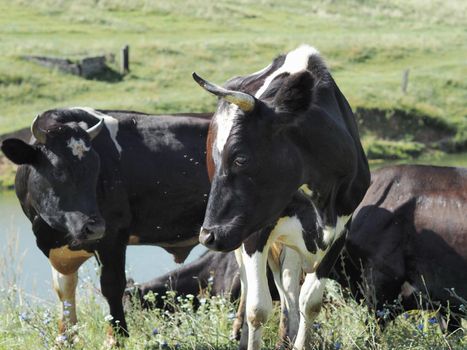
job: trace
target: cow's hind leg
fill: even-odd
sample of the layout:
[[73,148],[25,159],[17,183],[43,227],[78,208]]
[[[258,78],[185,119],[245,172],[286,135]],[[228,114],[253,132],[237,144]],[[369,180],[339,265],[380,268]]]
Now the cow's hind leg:
[[242,346],[246,349],[247,344],[248,332],[244,332],[242,329],[248,327],[244,327],[245,322],[246,302],[246,276],[245,269],[242,258],[242,249],[236,249],[235,254],[236,260],[239,266],[240,278],[241,289],[240,293],[240,297],[235,319],[233,323],[232,328],[231,339],[240,340],[240,350]]
[[326,279],[319,279],[315,272],[306,275],[305,281],[301,288],[299,300],[300,314],[300,322],[296,340],[294,345],[294,349],[301,350],[309,348],[308,332],[311,328],[311,324],[314,318],[319,314],[322,304],[323,295]]
[[247,289],[246,312],[249,332],[248,333],[248,350],[256,350],[261,348],[261,344],[262,326],[267,320],[272,310],[272,301],[269,289],[267,277],[267,263],[268,253],[265,248],[262,252],[257,251],[250,255],[244,251],[242,253],[242,258],[246,273]]
[[[302,261],[299,253],[290,248],[283,246],[279,254],[269,253],[268,262],[274,277],[274,280],[280,296],[281,306],[281,314],[279,334],[280,340],[275,348],[281,349],[285,348],[294,342],[299,326],[299,308],[298,298],[300,287],[300,278],[302,273],[301,269]],[[273,246],[270,252],[274,252],[278,246]]]

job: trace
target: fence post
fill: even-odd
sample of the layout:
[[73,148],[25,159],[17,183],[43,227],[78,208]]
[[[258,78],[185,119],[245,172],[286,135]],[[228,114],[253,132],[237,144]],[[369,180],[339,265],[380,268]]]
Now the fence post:
[[402,81],[401,88],[403,93],[406,94],[407,90],[409,77],[410,69],[407,69],[403,71]]
[[129,71],[129,45],[125,45],[122,49],[121,54],[121,73],[123,74],[127,74]]

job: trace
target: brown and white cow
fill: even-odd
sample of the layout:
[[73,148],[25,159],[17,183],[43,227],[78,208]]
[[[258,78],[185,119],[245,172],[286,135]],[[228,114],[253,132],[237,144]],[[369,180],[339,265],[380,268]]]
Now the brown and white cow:
[[[212,184],[203,226],[200,233],[200,242],[211,249],[223,251],[235,250],[241,266],[242,287],[246,293],[246,308],[249,331],[247,348],[251,350],[260,348],[262,327],[273,307],[267,283],[266,268],[268,261],[274,273],[281,298],[289,310],[288,333],[296,349],[305,349],[307,345],[306,332],[321,306],[324,280],[343,246],[346,229],[352,214],[367,190],[370,176],[367,161],[361,146],[356,123],[351,108],[335,83],[317,50],[309,46],[304,45],[285,55],[280,56],[264,69],[251,75],[233,78],[223,87],[209,83],[194,73],[193,77],[203,88],[219,97],[219,102],[210,127],[207,162]],[[276,242],[285,245],[290,254],[284,261],[277,258],[284,254],[274,254]],[[302,268],[307,274],[297,303],[298,281]],[[299,303],[299,312],[292,307]]]

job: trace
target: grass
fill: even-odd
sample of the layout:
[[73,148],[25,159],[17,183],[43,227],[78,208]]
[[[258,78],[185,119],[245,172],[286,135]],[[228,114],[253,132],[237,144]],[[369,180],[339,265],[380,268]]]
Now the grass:
[[[467,347],[467,337],[460,331],[450,334],[442,334],[432,312],[428,311],[403,313],[382,333],[377,326],[377,317],[386,317],[386,310],[379,311],[379,316],[372,315],[365,306],[345,297],[343,292],[337,284],[332,283],[328,286],[323,309],[310,330],[313,334],[309,350],[331,349],[335,350],[344,349],[407,349],[411,350],[434,349],[462,350]],[[126,312],[132,337],[125,340],[125,348],[138,350],[161,349],[191,349],[196,350],[220,349],[224,350],[237,349],[237,343],[229,338],[236,305],[221,297],[201,298],[201,306],[195,311],[192,307],[193,296],[175,299],[170,291],[166,296],[166,302],[176,308],[174,313],[165,312],[159,309],[146,311],[136,307]],[[15,288],[4,289],[0,290],[0,349],[51,349],[54,345],[56,349],[97,349],[102,348],[108,326],[105,317],[107,310],[92,286],[86,286],[80,290],[78,314],[79,323],[63,337],[64,341],[59,346],[56,340],[57,336],[58,308],[54,304],[43,302],[27,302],[28,298]],[[277,339],[279,310],[276,305],[273,315],[265,326],[263,349],[272,349]]]
[[[12,235],[0,252],[0,350],[45,349],[77,349],[103,349],[108,327],[108,307],[94,283],[99,278],[90,278],[100,270],[89,266],[82,273],[78,285],[78,324],[63,336],[61,344],[57,342],[58,330],[59,304],[38,298],[25,292],[17,286],[22,274],[23,261],[18,251],[18,235]],[[362,302],[357,302],[336,283],[331,281],[326,287],[324,307],[310,330],[313,334],[309,350],[367,349],[372,350],[414,350],[437,349],[462,350],[467,347],[467,329],[450,333],[442,333],[432,310],[402,312],[382,333],[377,326],[378,318],[387,318],[389,309],[379,310],[375,316]],[[198,296],[201,305],[195,311],[192,306],[194,296],[176,297],[172,291],[163,296],[166,302],[175,312],[171,313],[159,309],[142,310],[136,302],[127,307],[126,315],[132,337],[125,340],[125,349],[139,350],[173,349],[188,350],[237,350],[237,343],[229,338],[237,305],[221,297],[209,297],[209,290]],[[264,328],[264,350],[273,348],[277,340],[279,317],[279,308],[277,303],[270,318]],[[466,316],[467,301],[463,301],[463,306],[453,312]],[[147,295],[147,301],[154,300],[152,295]],[[420,305],[430,305],[424,301]]]
[[[465,2],[452,0],[424,2],[420,0],[400,1],[376,1],[354,0],[343,2],[321,0],[311,4],[304,0],[270,1],[233,1],[223,0],[214,2],[197,0],[162,2],[139,0],[128,3],[120,0],[92,1],[46,0],[39,2],[0,0],[0,21],[3,54],[0,58],[0,134],[28,125],[37,113],[56,106],[88,105],[98,108],[113,108],[132,109],[156,113],[191,111],[209,111],[215,109],[215,101],[193,83],[190,73],[196,71],[209,79],[220,83],[235,75],[251,73],[269,64],[273,57],[302,43],[309,43],[319,48],[328,62],[338,83],[354,108],[392,110],[396,109],[422,111],[422,115],[437,119],[453,128],[456,144],[463,144],[467,138],[467,87],[464,77],[467,72],[467,36],[463,14],[467,9]],[[105,53],[117,54],[123,45],[130,44],[131,72],[120,81],[86,80],[47,69],[21,59],[25,55],[41,55],[74,58]],[[404,95],[400,89],[402,72],[410,68],[408,92]],[[112,66],[117,69],[118,62]]]

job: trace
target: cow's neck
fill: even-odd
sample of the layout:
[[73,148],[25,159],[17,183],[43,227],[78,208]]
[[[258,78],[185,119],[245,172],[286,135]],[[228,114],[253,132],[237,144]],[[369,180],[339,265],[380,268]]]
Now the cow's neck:
[[[362,157],[351,136],[338,122],[326,116],[315,118],[304,118],[289,138],[289,142],[293,143],[300,149],[302,156],[302,179],[297,190],[308,196],[321,214],[324,224],[335,224],[338,217],[350,215],[357,206],[364,194],[360,173],[365,170],[364,164],[360,164]],[[365,183],[368,176],[363,176]],[[333,132],[326,132],[329,128]]]

